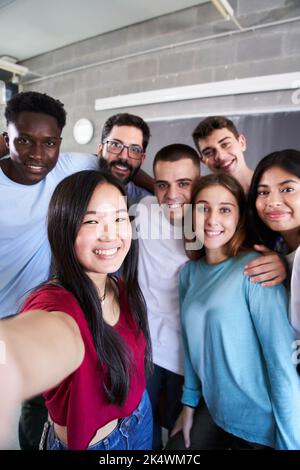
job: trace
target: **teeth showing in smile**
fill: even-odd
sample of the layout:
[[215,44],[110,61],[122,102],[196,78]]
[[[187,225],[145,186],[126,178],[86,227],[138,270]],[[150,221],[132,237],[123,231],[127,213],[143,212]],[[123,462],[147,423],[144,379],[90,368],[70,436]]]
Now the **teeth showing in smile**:
[[178,204],[168,204],[169,209],[174,209],[181,208],[182,206],[182,204],[180,204],[176,203]]
[[228,161],[230,162],[227,162],[224,164],[219,167],[221,168],[226,168],[230,166],[232,162],[233,161]]
[[221,232],[223,231],[217,231],[205,230],[205,234],[209,236],[217,236],[223,233]]
[[95,249],[94,252],[96,255],[105,255],[109,256],[110,255],[114,255],[117,251],[119,249],[115,248],[111,248],[113,249],[105,249],[99,250],[101,249]]
[[35,169],[40,169],[45,167],[41,165],[27,164],[26,165],[27,167]]
[[115,169],[116,168],[123,170],[127,170],[129,169],[125,166],[121,165],[115,165]]

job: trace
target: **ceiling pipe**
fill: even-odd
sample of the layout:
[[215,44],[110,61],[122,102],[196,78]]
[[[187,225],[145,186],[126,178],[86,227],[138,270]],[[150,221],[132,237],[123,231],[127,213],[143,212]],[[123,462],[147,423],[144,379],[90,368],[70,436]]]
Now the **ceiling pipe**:
[[199,38],[166,45],[121,56],[114,58],[96,62],[58,72],[39,78],[27,81],[22,83],[24,86],[28,85],[49,79],[56,78],[67,74],[76,72],[99,66],[105,65],[145,55],[186,46],[207,41],[245,33],[277,26],[294,22],[300,21],[300,16],[291,18],[267,23],[260,25],[256,25],[237,30],[229,31],[222,33],[207,36]]

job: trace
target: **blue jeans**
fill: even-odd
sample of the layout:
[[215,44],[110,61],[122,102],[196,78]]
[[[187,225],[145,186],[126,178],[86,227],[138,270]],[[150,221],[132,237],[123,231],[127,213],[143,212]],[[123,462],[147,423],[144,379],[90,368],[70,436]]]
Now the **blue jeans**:
[[[87,448],[87,450],[103,450],[107,451],[114,450],[151,450],[152,446],[152,434],[153,430],[152,415],[152,411],[150,402],[147,391],[145,391],[138,406],[130,416],[119,419],[118,424],[114,430],[107,436],[101,440]],[[68,450],[67,446],[55,435],[53,423],[48,430],[46,450]]]

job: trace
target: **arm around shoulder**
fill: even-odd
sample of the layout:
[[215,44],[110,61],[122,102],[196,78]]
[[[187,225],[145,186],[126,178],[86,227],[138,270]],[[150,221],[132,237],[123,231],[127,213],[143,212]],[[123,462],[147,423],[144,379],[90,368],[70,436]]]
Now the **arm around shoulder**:
[[139,170],[134,177],[133,181],[134,181],[135,184],[145,189],[151,193],[153,194],[154,192],[154,179],[143,170],[141,169],[139,169]]

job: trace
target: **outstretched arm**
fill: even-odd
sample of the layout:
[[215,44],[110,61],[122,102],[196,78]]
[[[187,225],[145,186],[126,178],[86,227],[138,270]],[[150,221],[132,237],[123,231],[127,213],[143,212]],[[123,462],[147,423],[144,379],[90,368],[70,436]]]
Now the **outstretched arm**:
[[84,346],[79,329],[75,321],[68,315],[62,312],[47,312],[35,310],[27,312],[9,319],[0,320],[0,338],[4,343],[4,363],[1,367],[9,369],[10,361],[12,357],[17,365],[21,381],[21,398],[24,399],[42,392],[56,385],[80,366],[84,353]]
[[47,312],[34,310],[27,312],[9,319],[0,320],[0,438],[5,435],[5,424],[10,425],[9,420],[14,409],[20,401],[35,395],[55,386],[80,366],[84,356],[84,346],[79,329],[75,321],[68,315],[62,312]]
[[286,279],[287,275],[286,267],[285,263],[278,254],[270,249],[263,245],[254,245],[254,249],[264,255],[257,258],[248,263],[245,267],[244,275],[250,276],[251,282],[260,283],[264,287],[268,287],[277,285],[281,283]]

